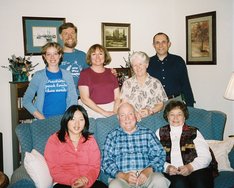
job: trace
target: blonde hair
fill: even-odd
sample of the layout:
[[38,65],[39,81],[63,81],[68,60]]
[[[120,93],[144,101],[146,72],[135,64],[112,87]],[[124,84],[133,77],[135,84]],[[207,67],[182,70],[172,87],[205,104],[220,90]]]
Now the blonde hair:
[[[53,47],[56,49],[57,49],[58,54],[62,54],[63,56],[63,49],[60,45],[59,43],[55,42],[50,42],[46,43],[43,47],[42,45],[41,55],[42,53],[42,58],[44,62],[46,65],[47,67],[48,65],[48,64],[44,56],[46,53],[48,48]],[[59,64],[60,65],[62,61],[63,57],[61,56]]]

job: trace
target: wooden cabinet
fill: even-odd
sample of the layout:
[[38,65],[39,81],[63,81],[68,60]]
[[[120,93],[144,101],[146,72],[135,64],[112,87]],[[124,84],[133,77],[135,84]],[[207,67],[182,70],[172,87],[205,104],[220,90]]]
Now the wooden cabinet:
[[20,155],[19,144],[15,131],[16,126],[20,123],[34,119],[33,118],[33,117],[22,105],[22,99],[26,90],[28,86],[29,82],[10,82],[11,102],[11,107],[12,127],[12,138],[13,158],[13,165],[14,171],[20,164]]

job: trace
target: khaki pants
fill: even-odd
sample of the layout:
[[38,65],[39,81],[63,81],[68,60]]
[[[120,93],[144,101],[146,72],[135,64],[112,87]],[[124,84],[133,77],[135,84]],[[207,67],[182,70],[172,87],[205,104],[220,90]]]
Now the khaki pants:
[[165,178],[163,174],[159,173],[151,173],[151,174],[147,180],[143,185],[137,185],[139,186],[133,185],[129,185],[125,180],[117,178],[112,180],[109,185],[109,188],[168,188],[170,184],[170,181],[166,178]]

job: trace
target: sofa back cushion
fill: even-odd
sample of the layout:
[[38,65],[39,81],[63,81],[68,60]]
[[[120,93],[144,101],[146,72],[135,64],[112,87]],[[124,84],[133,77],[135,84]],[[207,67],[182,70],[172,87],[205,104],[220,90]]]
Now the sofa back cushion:
[[104,143],[108,133],[115,128],[119,126],[118,120],[116,115],[113,115],[113,116],[105,118],[100,118],[96,119],[96,130],[95,135],[94,135],[101,151],[102,152],[104,148]]
[[43,120],[37,120],[32,123],[31,124],[30,126],[32,138],[32,147],[38,151],[43,155],[44,153],[45,146],[48,139],[53,133],[57,132],[60,128],[60,123],[62,116],[57,116],[55,117],[50,118]]
[[21,162],[23,162],[25,152],[30,152],[32,149],[32,137],[30,127],[30,123],[21,123],[23,124],[19,124],[16,128],[15,131],[20,144],[21,150]]
[[[60,129],[60,123],[62,116],[58,116],[56,117],[50,118],[43,120],[38,120],[32,123],[30,127],[31,127],[32,141],[32,147],[38,151],[42,154],[44,154],[44,152],[45,146],[49,137]],[[89,121],[90,125],[89,128],[90,132],[94,133],[96,129],[94,119],[90,118]]]
[[[224,113],[216,111],[209,111],[201,109],[190,107],[188,107],[189,113],[189,117],[186,121],[187,124],[198,128],[199,130],[205,138],[206,139],[211,139],[222,140],[223,136],[224,128],[226,121],[226,116]],[[98,143],[101,150],[102,152],[104,145],[105,139],[108,133],[113,129],[119,126],[118,120],[116,116],[112,116],[107,118],[102,118],[96,119],[96,126],[95,139],[96,137]],[[138,124],[139,126],[143,126],[148,128],[152,130],[154,132],[159,128],[167,124],[169,124],[164,120],[163,116],[163,112],[160,112],[146,118],[143,118]]]
[[222,113],[224,112],[216,111],[207,111],[207,110],[190,107],[188,107],[189,113],[189,119],[185,122],[189,125],[197,127],[205,139],[210,140],[222,140],[223,138],[224,129],[226,122],[226,114]]

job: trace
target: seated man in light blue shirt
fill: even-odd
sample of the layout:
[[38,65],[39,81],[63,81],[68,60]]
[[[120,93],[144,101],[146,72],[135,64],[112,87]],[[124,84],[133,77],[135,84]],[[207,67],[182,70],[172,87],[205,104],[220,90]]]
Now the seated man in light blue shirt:
[[137,122],[134,107],[128,103],[124,103],[120,105],[118,110],[117,115],[120,125],[120,127],[113,130],[109,133],[106,139],[105,143],[103,156],[102,163],[102,170],[108,175],[112,178],[109,185],[109,188],[125,188],[136,187],[159,188],[164,188],[169,187],[170,181],[164,177],[162,173],[165,160],[165,153],[163,148],[156,136],[151,130],[137,125]]

